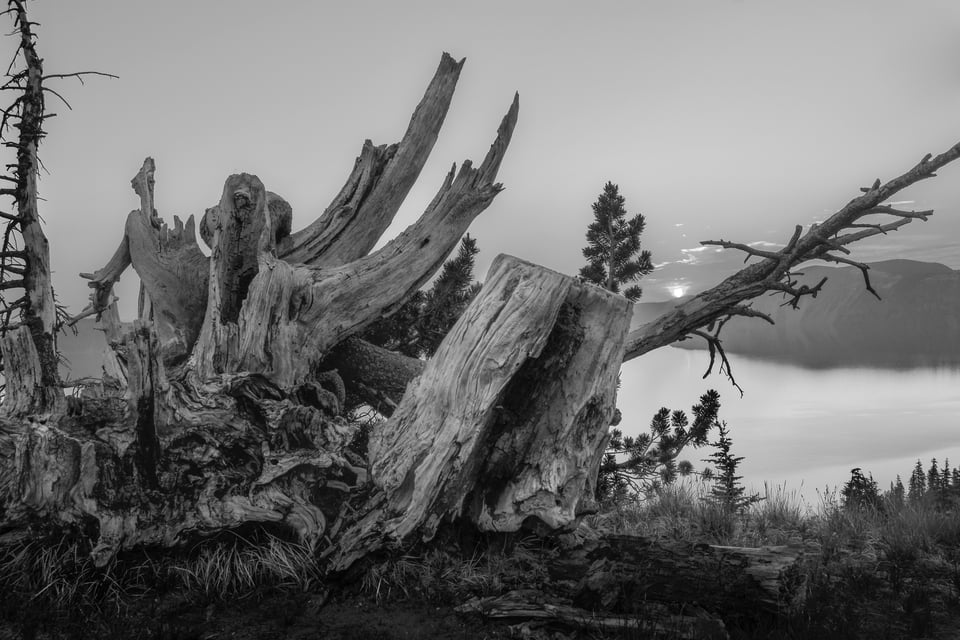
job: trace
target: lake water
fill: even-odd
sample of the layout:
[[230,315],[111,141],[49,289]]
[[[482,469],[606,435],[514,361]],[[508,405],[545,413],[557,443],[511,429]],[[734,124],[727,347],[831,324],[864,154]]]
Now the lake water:
[[[946,456],[952,467],[960,463],[960,368],[881,369],[869,368],[812,369],[730,354],[735,379],[744,390],[743,398],[724,376],[714,373],[705,380],[701,378],[709,361],[708,353],[664,347],[624,364],[617,404],[624,416],[620,427],[628,436],[646,430],[654,413],[662,406],[687,411],[709,387],[717,390],[721,397],[720,418],[730,427],[734,455],[745,456],[740,468],[745,484],[762,493],[765,481],[797,490],[814,506],[825,486],[842,486],[855,466],[872,473],[883,490],[900,474],[905,484],[918,457],[926,470],[934,456],[941,467]],[[689,449],[680,456],[701,470],[713,448]]]

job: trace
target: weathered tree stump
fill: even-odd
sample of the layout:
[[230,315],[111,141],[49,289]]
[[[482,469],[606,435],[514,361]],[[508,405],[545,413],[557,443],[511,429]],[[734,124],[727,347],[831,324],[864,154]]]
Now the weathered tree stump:
[[[593,485],[614,410],[617,372],[623,360],[688,337],[703,337],[728,366],[718,336],[724,322],[735,314],[770,319],[747,306],[753,297],[779,291],[792,305],[822,288],[798,285],[794,267],[810,260],[856,265],[871,292],[866,265],[847,258],[847,245],[931,215],[883,204],[900,191],[960,157],[960,143],[885,183],[876,182],[819,225],[796,229],[782,250],[772,251],[725,241],[709,243],[744,251],[761,260],[628,335],[630,303],[613,294],[514,258],[498,257],[483,289],[429,361],[422,363],[366,345],[355,336],[369,325],[393,313],[432,277],[473,221],[503,189],[495,180],[518,118],[519,101],[515,96],[482,163],[453,167],[419,220],[381,249],[371,252],[417,179],[435,143],[463,65],[445,53],[400,142],[378,146],[366,141],[342,190],[317,220],[290,235],[291,207],[249,173],[228,177],[219,204],[205,212],[198,229],[213,253],[206,259],[195,240],[193,217],[166,227],[154,204],[154,163],[148,157],[132,182],[141,206],[127,217],[120,246],[105,267],[87,276],[94,291],[87,315],[105,315],[114,358],[108,360],[100,394],[89,394],[67,412],[56,368],[55,334],[59,324],[50,281],[49,252],[41,229],[36,195],[37,147],[44,128],[44,75],[23,1],[11,0],[26,69],[8,74],[9,86],[24,90],[7,112],[18,134],[16,170],[0,193],[16,200],[0,250],[0,289],[24,288],[24,295],[2,308],[8,323],[16,310],[20,328],[5,326],[0,340],[7,390],[0,422],[0,537],[47,526],[71,525],[93,539],[95,560],[106,563],[118,549],[144,545],[167,545],[249,524],[282,526],[326,553],[331,570],[343,570],[372,550],[431,538],[441,523],[459,518],[484,531],[564,530],[593,509]],[[610,607],[610,580],[627,583],[640,565],[659,581],[652,588],[682,599],[687,591],[671,586],[676,558],[645,565],[629,543],[613,541],[615,553],[595,548],[590,571],[576,578],[570,607]],[[750,553],[691,550],[681,557],[696,579],[715,563],[724,583],[764,598],[764,584],[782,586],[780,566]],[[347,398],[365,400],[393,415],[374,432],[367,461],[349,447],[359,427],[342,417]],[[126,325],[117,318],[111,287],[131,264],[143,283],[138,323]],[[24,239],[22,249],[9,242],[14,231]]]
[[629,301],[597,287],[508,256],[500,256],[493,262],[483,289],[463,313],[387,422],[379,426],[371,436],[369,458],[376,492],[362,520],[344,534],[334,566],[342,570],[366,552],[385,542],[404,544],[416,537],[430,539],[442,521],[463,516],[485,531],[516,531],[525,526],[559,529],[573,525],[578,516],[593,509],[593,484],[613,414],[620,355],[632,310]]

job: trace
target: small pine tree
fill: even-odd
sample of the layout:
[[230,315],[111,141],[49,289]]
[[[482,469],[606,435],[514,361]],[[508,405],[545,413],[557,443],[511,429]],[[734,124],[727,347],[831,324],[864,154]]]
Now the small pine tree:
[[865,478],[860,468],[853,468],[851,472],[851,477],[841,491],[844,507],[848,509],[858,510],[868,508],[882,510],[882,502],[877,483],[871,475]]
[[920,460],[918,459],[911,474],[909,481],[909,489],[908,498],[911,503],[917,503],[922,499],[926,492],[926,475],[923,470]]
[[642,296],[642,288],[631,283],[654,271],[650,252],[641,248],[640,235],[645,227],[645,219],[641,213],[628,219],[624,205],[626,200],[620,195],[618,186],[609,181],[593,206],[594,220],[588,227],[586,238],[589,244],[582,250],[588,264],[580,270],[580,277],[619,294],[622,285],[629,285],[622,294],[633,302]]
[[362,338],[372,343],[414,358],[420,357],[421,351],[417,327],[423,307],[425,296],[424,291],[417,291],[393,314],[374,323],[361,333]]
[[441,272],[424,298],[423,306],[417,326],[420,347],[424,356],[431,356],[439,346],[443,339],[479,290],[479,284],[472,284],[475,258],[479,251],[475,240],[467,234],[462,240],[457,257],[445,262]]
[[467,235],[462,239],[457,256],[445,262],[440,273],[428,291],[418,291],[392,315],[373,324],[362,333],[361,337],[375,344],[412,357],[428,357],[432,355],[481,286],[472,282],[475,257],[479,251],[476,244],[476,240]]
[[679,476],[686,476],[693,472],[693,465],[687,461],[676,461],[680,454],[688,445],[695,448],[707,445],[710,430],[716,425],[720,404],[719,393],[711,389],[702,395],[698,404],[692,407],[693,420],[692,425],[684,411],[671,411],[667,408],[661,408],[652,418],[648,433],[642,433],[635,437],[624,436],[620,429],[613,428],[599,472],[597,484],[597,499],[604,501],[618,501],[631,493],[640,494],[647,493],[654,487],[671,483]]
[[757,494],[745,495],[745,488],[740,482],[742,476],[736,475],[737,469],[744,458],[740,456],[733,456],[731,452],[732,446],[732,440],[724,422],[717,424],[719,437],[713,445],[717,450],[703,461],[714,463],[716,470],[709,500],[719,505],[725,510],[732,512],[741,512],[751,505],[764,499]]
[[936,458],[932,458],[930,467],[927,473],[927,491],[934,494],[940,489],[940,474]]
[[890,486],[889,497],[892,503],[899,506],[904,504],[906,492],[900,475],[897,474],[895,483],[892,482]]

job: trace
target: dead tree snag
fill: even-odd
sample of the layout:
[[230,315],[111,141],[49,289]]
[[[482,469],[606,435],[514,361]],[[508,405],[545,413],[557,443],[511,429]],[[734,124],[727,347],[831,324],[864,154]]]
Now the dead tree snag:
[[[291,206],[250,173],[227,177],[219,202],[200,218],[199,233],[212,250],[209,259],[199,250],[193,216],[167,227],[154,204],[155,164],[149,157],[131,182],[141,205],[127,216],[120,245],[102,270],[85,275],[93,292],[87,313],[101,316],[113,350],[100,393],[87,394],[79,411],[66,412],[56,376],[54,341],[56,314],[49,282],[49,256],[36,211],[36,146],[43,132],[42,71],[21,1],[10,0],[27,66],[7,83],[22,93],[4,118],[18,121],[18,167],[1,194],[14,196],[18,213],[0,215],[9,224],[0,256],[0,291],[23,287],[27,295],[7,305],[1,343],[8,385],[0,423],[0,536],[38,526],[73,526],[90,536],[98,562],[107,562],[118,550],[143,545],[170,546],[241,525],[281,526],[324,555],[331,571],[346,569],[369,553],[431,539],[442,524],[454,522],[487,532],[566,531],[593,509],[593,486],[614,411],[617,373],[623,361],[692,335],[707,338],[728,368],[717,332],[730,315],[762,316],[747,305],[752,298],[771,291],[785,294],[790,305],[824,286],[798,287],[793,275],[798,264],[816,259],[861,266],[847,254],[849,244],[929,216],[884,205],[891,196],[960,156],[960,144],[883,185],[879,181],[825,222],[804,232],[799,227],[782,251],[768,252],[721,240],[717,245],[744,250],[761,261],[628,335],[630,304],[624,297],[506,255],[496,258],[484,286],[429,361],[413,360],[363,343],[355,334],[396,310],[433,276],[469,226],[502,191],[496,178],[517,122],[519,102],[515,96],[482,163],[453,167],[419,220],[379,250],[372,251],[421,171],[435,143],[463,65],[445,53],[399,144],[364,144],[343,189],[316,221],[291,235]],[[723,584],[748,584],[769,601],[770,574],[781,577],[782,555],[729,551],[750,579]],[[632,570],[597,552],[612,571],[580,575],[586,582],[571,596],[568,614],[588,606],[608,607],[602,587]],[[131,265],[141,280],[144,300],[134,323],[120,323],[111,288]],[[360,427],[344,418],[344,408],[363,400],[390,416],[373,430],[366,458],[351,445]],[[523,605],[520,598],[481,607]],[[895,220],[873,224],[868,216],[892,216]],[[617,548],[633,554],[639,544],[632,541]],[[700,555],[714,561],[722,549]]]

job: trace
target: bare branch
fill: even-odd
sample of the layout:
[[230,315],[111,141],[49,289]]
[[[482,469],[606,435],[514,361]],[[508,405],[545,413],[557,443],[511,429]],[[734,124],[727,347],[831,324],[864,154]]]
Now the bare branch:
[[9,280],[4,282],[0,282],[0,290],[3,290],[15,288],[21,288],[25,286],[25,282],[21,278],[16,280]]
[[823,254],[820,259],[856,267],[861,271],[863,276],[866,290],[875,296],[879,300],[883,299],[873,288],[870,281],[868,272],[870,268],[867,264],[838,256],[830,254]]
[[457,61],[444,52],[435,74],[413,114],[403,138],[398,144],[375,146],[367,140],[344,187],[322,215],[306,228],[292,235],[278,247],[278,255],[289,262],[301,262],[317,266],[338,266],[367,255],[390,224],[419,175],[436,141],[448,110],[464,61]]
[[[632,331],[628,338],[624,359],[629,360],[649,351],[674,342],[730,314],[732,308],[767,292],[781,292],[789,298],[784,304],[796,307],[803,296],[815,297],[822,288],[826,279],[813,286],[799,285],[792,271],[798,265],[815,259],[850,265],[836,252],[847,253],[841,248],[859,240],[894,230],[916,219],[925,220],[931,215],[931,211],[905,212],[883,204],[903,189],[935,174],[937,170],[960,157],[960,142],[937,156],[927,154],[920,162],[904,173],[884,183],[878,180],[822,223],[811,226],[804,235],[798,226],[787,245],[778,252],[765,252],[744,244],[725,241],[710,241],[703,243],[741,250],[764,259],[742,269],[716,286],[675,307],[659,318]],[[895,220],[884,224],[871,225],[857,224],[861,217],[877,214],[894,216]],[[860,270],[864,273],[867,290],[876,295],[864,270]]]
[[905,225],[910,223],[911,219],[900,219],[884,225],[852,224],[847,226],[847,228],[865,228],[869,230],[867,231],[847,234],[836,237],[834,240],[837,244],[846,245],[872,236],[881,234],[885,235],[887,232],[894,231]]
[[[44,87],[43,90],[52,94],[61,100],[68,109],[72,110],[72,106],[70,104],[61,94],[54,90],[48,87]],[[52,117],[56,114],[48,114],[43,117],[48,118]]]
[[769,315],[745,305],[735,305],[728,310],[731,315],[736,315],[746,317],[755,317],[760,318],[772,325],[776,324],[774,321]]
[[119,76],[114,74],[96,71],[80,71],[82,72],[77,72],[62,74],[47,74],[42,77],[43,80],[53,79],[76,78],[84,85],[83,77],[89,75],[99,76],[114,79],[119,79]]
[[791,254],[794,250],[801,236],[803,228],[801,225],[796,225],[794,232],[791,238],[785,247],[782,251],[785,254]]
[[800,299],[804,296],[816,297],[823,286],[827,282],[827,278],[823,277],[817,284],[812,287],[805,285],[796,286],[799,284],[794,280],[790,280],[786,282],[776,282],[769,286],[771,290],[784,292],[787,296],[793,296],[790,300],[785,301],[781,306],[790,306],[797,310]]
[[749,255],[744,259],[744,263],[752,256],[765,258],[776,259],[781,255],[777,252],[765,251],[757,249],[746,244],[732,242],[721,240],[708,240],[699,242],[705,246],[719,246],[723,248],[731,248],[746,252]]
[[720,354],[721,362],[719,371],[725,374],[729,381],[740,393],[742,398],[744,392],[733,376],[729,361],[719,338],[719,333],[726,320],[723,319],[713,335],[701,330],[694,330],[689,333],[702,338],[708,343],[710,362],[706,371],[702,376],[704,380],[709,376],[713,369],[717,355]]
[[92,302],[85,307],[80,313],[75,316],[71,317],[65,322],[65,326],[72,327],[81,320],[88,317],[96,315],[96,320],[99,321],[103,312],[112,304],[120,300],[113,295],[106,303],[101,305],[94,299],[94,295],[91,294]]
[[874,214],[886,214],[904,218],[919,219],[927,221],[928,217],[934,214],[934,210],[916,211],[907,211],[896,209],[887,205],[882,205],[873,208],[865,212],[865,215]]

